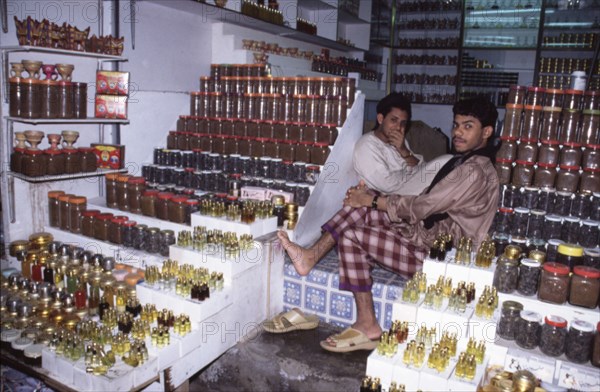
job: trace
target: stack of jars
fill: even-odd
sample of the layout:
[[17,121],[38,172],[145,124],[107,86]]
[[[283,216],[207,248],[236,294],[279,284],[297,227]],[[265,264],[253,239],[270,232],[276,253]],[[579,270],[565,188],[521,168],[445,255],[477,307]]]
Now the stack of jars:
[[9,80],[9,115],[12,117],[18,117],[36,119],[40,118],[49,119],[62,119],[87,118],[87,83],[73,82],[66,80],[57,81],[52,79],[46,79],[11,77]]
[[[301,123],[285,125],[266,121],[262,122],[254,121],[240,121],[236,124],[240,133],[255,132],[261,135],[256,137],[231,135],[225,134],[197,133],[182,131],[170,131],[167,140],[167,149],[182,151],[205,151],[220,154],[238,154],[243,156],[256,157],[268,156],[272,158],[280,158],[286,161],[301,161],[318,165],[324,165],[329,155],[331,142],[335,141],[337,137],[337,128],[333,126],[306,127]],[[298,136],[298,140],[292,139],[272,137],[271,135],[278,135],[282,137],[293,134]],[[213,131],[221,131],[216,126]],[[320,140],[315,142],[310,140]]]
[[595,325],[582,320],[573,320],[569,322],[562,317],[555,315],[548,315],[543,318],[540,314],[534,311],[524,310],[522,304],[516,301],[504,301],[502,305],[501,315],[497,328],[497,334],[505,340],[514,340],[519,347],[530,350],[538,347],[543,354],[552,357],[559,357],[564,353],[568,361],[579,364],[583,364],[591,361],[592,366],[600,367],[600,323]]

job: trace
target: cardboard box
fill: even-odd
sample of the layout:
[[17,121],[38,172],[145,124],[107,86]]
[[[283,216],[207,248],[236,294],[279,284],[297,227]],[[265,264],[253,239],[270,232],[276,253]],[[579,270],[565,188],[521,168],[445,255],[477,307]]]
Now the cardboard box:
[[123,96],[128,96],[129,92],[129,72],[109,71],[97,71],[96,80],[96,94],[118,95]]
[[127,119],[127,96],[105,95],[96,95],[95,104],[95,118],[120,119]]
[[97,164],[98,168],[109,169],[120,169],[124,168],[125,162],[125,145],[100,144],[94,143],[90,145],[94,150],[97,160]]

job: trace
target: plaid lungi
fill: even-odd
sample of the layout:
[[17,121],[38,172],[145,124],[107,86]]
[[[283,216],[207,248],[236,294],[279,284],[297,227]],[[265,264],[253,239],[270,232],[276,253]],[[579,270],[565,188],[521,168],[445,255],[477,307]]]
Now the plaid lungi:
[[428,250],[414,246],[392,226],[387,213],[377,210],[364,207],[360,208],[344,207],[325,224],[321,228],[330,233],[337,242],[340,264],[339,289],[357,292],[370,292],[372,286],[371,271],[375,265],[379,265],[404,277],[410,278],[414,273],[422,268],[422,262]]

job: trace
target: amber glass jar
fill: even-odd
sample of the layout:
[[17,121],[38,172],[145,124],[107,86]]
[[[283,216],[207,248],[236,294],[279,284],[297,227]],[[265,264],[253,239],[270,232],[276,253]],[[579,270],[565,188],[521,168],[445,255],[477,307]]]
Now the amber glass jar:
[[512,85],[511,85],[509,89],[509,95],[508,93],[507,103],[512,104],[519,104],[521,105],[525,103],[525,99],[527,90],[526,86]]
[[116,189],[117,199],[117,203],[118,209],[124,211],[128,211],[129,209],[127,186],[128,181],[130,177],[129,175],[119,175],[117,178],[117,185]]
[[65,158],[65,174],[73,174],[81,172],[81,155],[77,149],[63,149],[63,153]]
[[564,90],[563,105],[563,109],[572,110],[579,110],[581,101],[583,96],[583,91],[579,90],[572,89]]
[[41,118],[41,87],[40,80],[31,78],[25,78],[21,80],[21,100],[20,98],[21,117],[30,118]]
[[88,147],[81,147],[77,150],[79,150],[81,161],[80,165],[81,169],[81,172],[95,172],[97,169],[97,159],[94,148]]
[[520,133],[522,117],[523,105],[513,104],[506,104],[506,111],[504,120],[504,124],[502,132],[501,137],[507,138],[516,138],[520,137]]
[[564,143],[563,147],[560,152],[559,165],[572,166],[580,166],[582,158],[582,154],[581,145],[576,143]]
[[520,135],[522,139],[533,139],[537,141],[539,135],[539,131],[540,121],[542,114],[542,106],[525,105],[524,110],[523,122]]
[[48,79],[40,81],[41,105],[41,117],[51,119],[58,117],[58,82]]
[[106,190],[106,199],[107,207],[112,208],[118,208],[117,185],[117,180],[120,174],[116,173],[105,174]]
[[586,145],[585,149],[583,153],[582,162],[582,168],[589,168],[593,169],[600,168],[600,145]]
[[21,117],[21,107],[22,85],[22,78],[15,77],[11,77],[9,80],[9,115],[12,117]]
[[569,274],[570,270],[568,266],[559,263],[547,262],[543,264],[538,293],[538,299],[542,301],[558,304],[563,304],[566,302],[569,290]]
[[518,148],[517,156],[517,160],[535,163],[537,159],[538,152],[537,139],[521,139]]
[[94,237],[94,224],[96,216],[100,214],[100,210],[86,210],[81,213],[80,218],[80,224],[81,234],[88,237]]
[[26,149],[22,158],[21,163],[22,173],[27,176],[34,177],[38,177],[46,175],[46,156],[44,155],[42,150],[36,150]]
[[572,192],[576,192],[578,188],[580,176],[579,171],[579,166],[573,166],[561,165],[559,173],[557,174],[556,183],[556,190],[559,191]]
[[186,223],[186,205],[187,197],[174,197],[170,199],[168,206],[168,213],[169,221],[176,223]]
[[533,186],[540,188],[550,188],[554,187],[556,177],[557,173],[556,166],[558,165],[552,164],[538,163],[536,170],[535,168],[534,182]]
[[501,159],[497,158],[495,166],[496,170],[499,180],[500,185],[506,185],[510,183],[512,171],[512,164],[510,160],[506,159]]
[[566,109],[562,111],[562,116],[561,129],[560,134],[559,141],[563,143],[572,143],[577,141],[577,134],[578,126],[580,118],[580,114],[579,110],[573,109]]
[[115,216],[110,219],[108,237],[108,241],[114,244],[120,245],[123,244],[122,229],[123,223],[129,219],[125,216]]
[[87,197],[70,197],[69,200],[69,230],[74,233],[81,233],[81,227],[80,223],[81,213],[87,209]]
[[10,170],[16,173],[22,173],[22,160],[24,156],[25,148],[19,148],[15,147],[11,155],[10,160]]
[[295,153],[297,144],[294,141],[290,140],[284,140],[279,142],[279,158],[283,159],[285,161],[295,161],[296,155]]
[[46,149],[44,152],[46,156],[46,175],[59,175],[64,174],[65,170],[65,158],[61,149]]
[[[308,142],[299,142],[296,147],[296,154],[295,158],[296,161],[307,162],[311,162],[311,151],[312,143]],[[283,157],[281,158],[285,160]]]
[[141,197],[146,188],[146,180],[142,177],[129,177],[127,183],[127,197],[128,209],[130,212],[138,214],[142,212],[141,203]]
[[64,191],[59,191],[53,190],[55,191],[49,191],[48,194],[49,219],[49,225],[52,227],[60,227],[60,216],[59,201],[59,197],[65,194]]
[[73,84],[68,81],[58,81],[58,118],[69,119],[74,117],[74,93]]
[[83,119],[87,118],[87,83],[77,82],[73,82],[73,118]]
[[559,158],[559,145],[558,141],[542,141],[542,143],[538,150],[538,156],[537,161],[538,163],[551,164],[555,165],[558,164]]
[[163,220],[169,220],[169,203],[171,198],[173,198],[173,194],[169,192],[160,192],[157,196],[156,205],[155,203],[156,209],[156,218]]
[[579,137],[578,142],[585,144],[600,144],[600,110],[583,110],[582,124],[581,129],[579,133]]
[[580,193],[595,193],[600,192],[600,168],[585,168],[581,176],[579,190]]
[[109,229],[110,221],[113,217],[113,214],[109,213],[104,213],[96,215],[94,222],[94,238],[103,241],[108,241],[109,235]]
[[540,130],[540,141],[557,140],[559,136],[559,132],[560,120],[562,109],[558,107],[544,107],[543,110],[541,125]]
[[142,193],[141,200],[141,206],[142,214],[146,216],[155,217],[156,215],[156,206],[157,198],[159,191],[157,190],[146,190]]
[[600,294],[600,270],[592,267],[584,266],[575,266],[573,269],[573,275],[571,281],[571,285],[569,297],[569,303],[572,305],[580,306],[593,309],[597,307]]
[[327,143],[314,143],[311,148],[310,154],[311,160],[310,162],[317,165],[324,165],[329,155],[329,147]]
[[329,145],[333,145],[337,139],[338,133],[337,129],[336,124],[325,124],[318,127],[316,134],[316,142],[325,143]]
[[519,186],[530,186],[532,183],[534,172],[534,163],[525,161],[517,161],[514,169],[513,170],[512,181],[512,185]]

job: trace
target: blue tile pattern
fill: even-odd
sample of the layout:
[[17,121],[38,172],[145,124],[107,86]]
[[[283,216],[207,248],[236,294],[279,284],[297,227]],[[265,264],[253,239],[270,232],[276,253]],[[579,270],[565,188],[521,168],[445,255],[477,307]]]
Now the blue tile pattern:
[[284,303],[296,306],[301,306],[301,297],[302,287],[300,283],[297,283],[284,279]]
[[[323,322],[328,322],[341,328],[346,328],[354,322],[356,317],[354,300],[351,292],[339,291],[339,269],[337,252],[333,251],[325,256],[322,261],[318,263],[308,276],[302,277],[297,274],[290,260],[287,256],[284,266],[284,312],[296,306],[307,313],[316,314]],[[392,322],[392,313],[393,303],[401,294],[401,289],[405,284],[407,279],[381,268],[375,267],[372,274],[374,283],[372,290],[374,301],[375,313],[380,325],[385,329],[389,329]]]
[[353,320],[353,309],[354,303],[353,296],[334,292],[331,294],[330,307],[330,313],[332,316],[348,320]]
[[325,289],[321,289],[314,287],[310,286],[306,286],[305,291],[305,299],[304,304],[306,308],[311,310],[311,311],[324,313],[326,310],[327,296],[327,292]]
[[309,274],[306,278],[307,282],[315,283],[320,285],[327,286],[327,284],[330,273],[325,271],[314,268]]

